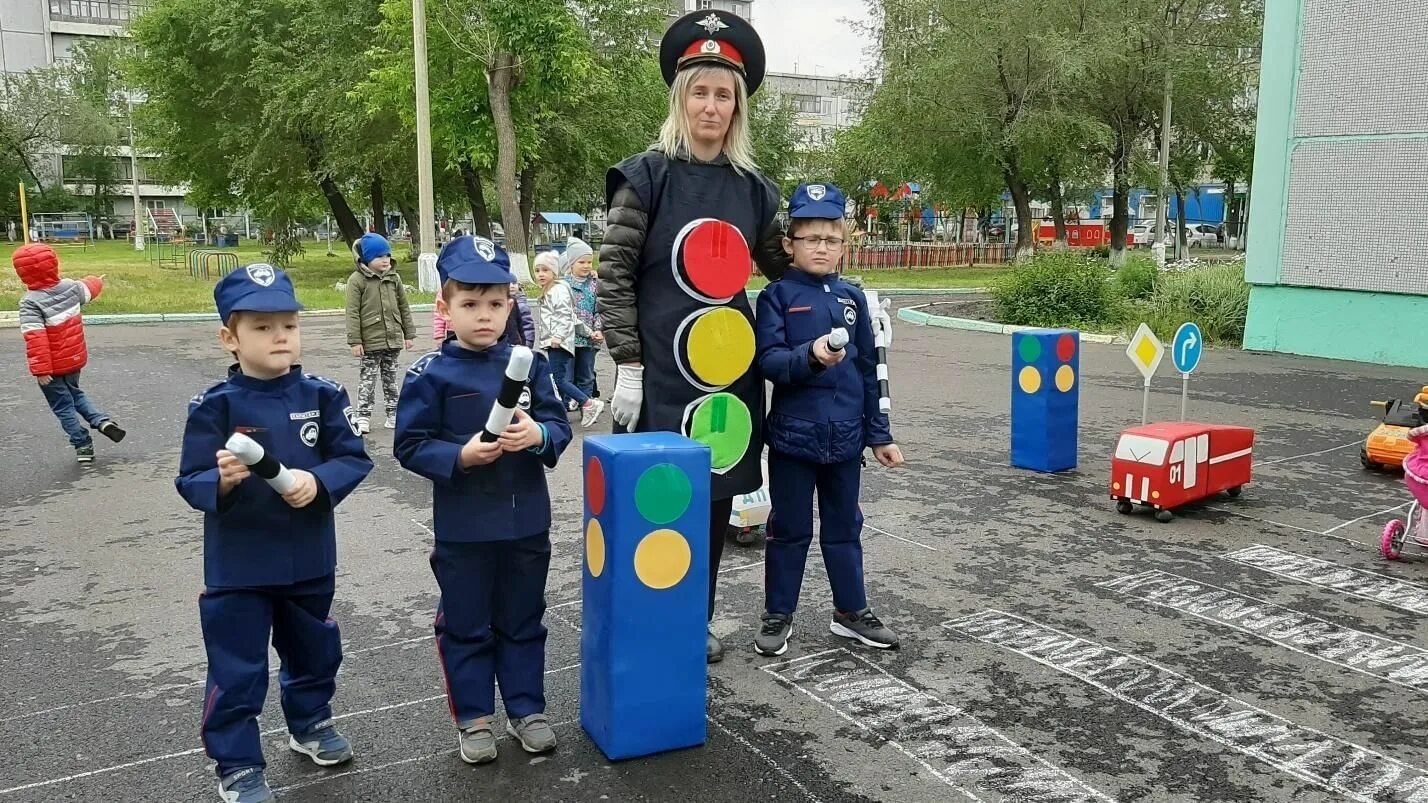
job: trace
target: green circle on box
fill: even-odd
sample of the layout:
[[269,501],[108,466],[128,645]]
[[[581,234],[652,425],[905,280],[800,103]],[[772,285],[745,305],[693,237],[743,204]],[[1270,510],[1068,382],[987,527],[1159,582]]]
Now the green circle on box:
[[716,393],[699,402],[689,424],[689,437],[711,448],[711,468],[716,471],[726,470],[739,462],[748,452],[753,433],[753,422],[748,407],[735,395],[728,393]]
[[683,470],[669,463],[662,463],[646,469],[637,480],[635,495],[637,509],[644,518],[654,524],[663,525],[673,522],[682,516],[688,508],[692,497],[692,483]]
[[1022,336],[1018,345],[1018,352],[1022,360],[1027,363],[1033,363],[1037,361],[1041,355],[1042,350],[1040,341],[1037,338],[1029,336]]

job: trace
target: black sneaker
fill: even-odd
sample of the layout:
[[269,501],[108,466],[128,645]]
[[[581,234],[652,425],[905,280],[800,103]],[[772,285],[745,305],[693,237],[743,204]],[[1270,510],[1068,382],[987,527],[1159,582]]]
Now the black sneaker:
[[866,645],[880,649],[897,649],[899,645],[897,636],[879,620],[869,607],[861,611],[849,614],[836,611],[830,626],[830,632],[841,637],[857,640]]
[[762,618],[763,625],[755,640],[755,649],[758,654],[765,656],[780,656],[786,652],[792,627],[792,617],[784,614],[765,614]]
[[721,641],[711,631],[707,631],[706,646],[706,663],[710,664],[717,663],[723,660],[724,654],[724,648]]
[[79,463],[89,463],[93,461],[95,453],[92,443],[75,447],[76,458]]
[[125,430],[112,420],[107,420],[99,425],[98,431],[113,442],[117,443],[122,441],[127,434]]

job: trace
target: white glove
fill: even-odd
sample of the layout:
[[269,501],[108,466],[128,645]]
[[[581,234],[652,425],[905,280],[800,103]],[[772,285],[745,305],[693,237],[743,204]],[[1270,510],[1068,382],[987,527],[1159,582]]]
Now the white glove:
[[633,426],[638,419],[641,410],[643,397],[643,367],[639,365],[618,365],[617,371],[616,387],[610,404],[614,421],[621,426],[627,428]]
[[893,333],[892,318],[890,314],[891,298],[881,298],[877,309],[873,311],[874,322],[876,326],[882,330],[885,336],[884,343],[886,347],[891,348],[893,340]]

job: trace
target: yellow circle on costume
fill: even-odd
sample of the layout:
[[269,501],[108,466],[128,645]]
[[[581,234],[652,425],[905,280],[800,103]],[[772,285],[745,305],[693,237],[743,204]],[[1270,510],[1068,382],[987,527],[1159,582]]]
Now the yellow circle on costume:
[[1074,369],[1069,365],[1063,365],[1056,371],[1055,378],[1056,387],[1062,392],[1069,392],[1074,386],[1076,377]]
[[658,590],[668,589],[678,584],[686,575],[690,567],[692,556],[690,547],[684,536],[674,530],[662,529],[650,533],[642,539],[635,550],[634,561],[636,575],[645,586]]
[[700,380],[712,386],[721,387],[732,383],[744,374],[752,363],[755,350],[755,338],[753,330],[745,316],[736,309],[724,307],[713,309],[699,317],[690,328],[686,347],[690,367]]
[[585,542],[585,549],[587,564],[593,577],[601,576],[605,563],[605,542],[603,536],[603,531],[598,519],[592,517],[586,527]]
[[1020,372],[1018,378],[1020,389],[1027,394],[1035,394],[1040,388],[1042,383],[1042,379],[1038,370],[1032,366],[1025,366]]

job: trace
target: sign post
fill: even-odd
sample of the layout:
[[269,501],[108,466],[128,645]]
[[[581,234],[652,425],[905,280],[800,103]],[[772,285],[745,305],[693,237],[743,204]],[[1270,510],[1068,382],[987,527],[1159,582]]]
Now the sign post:
[[1188,397],[1188,384],[1189,376],[1197,367],[1203,353],[1203,337],[1200,327],[1192,322],[1186,322],[1179,327],[1174,337],[1172,345],[1172,359],[1177,369],[1182,375],[1181,421],[1185,421]]
[[1131,339],[1126,354],[1144,377],[1144,389],[1142,419],[1142,425],[1148,424],[1148,404],[1151,381],[1165,354],[1164,347],[1147,324],[1142,322]]

